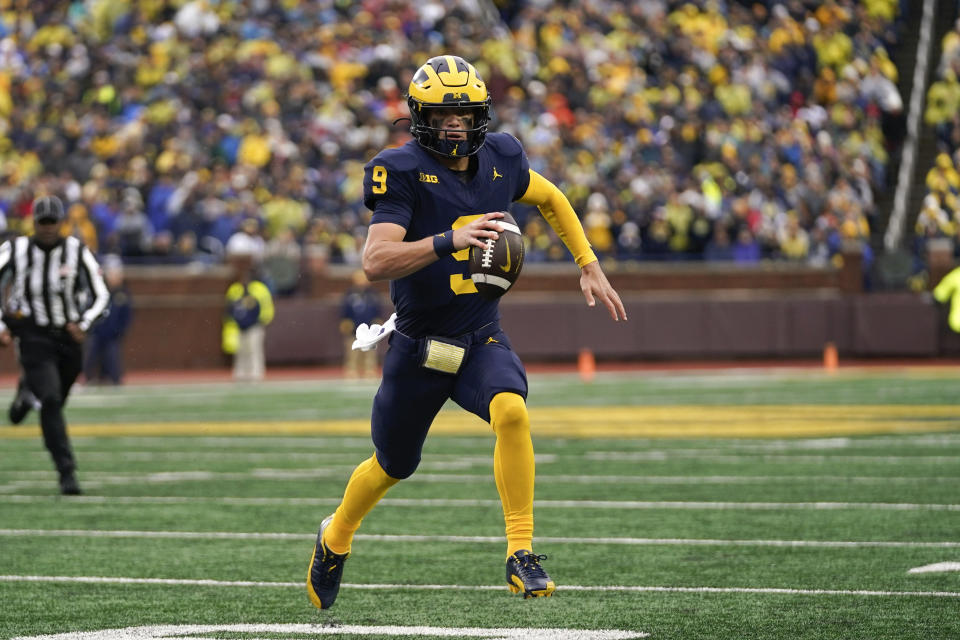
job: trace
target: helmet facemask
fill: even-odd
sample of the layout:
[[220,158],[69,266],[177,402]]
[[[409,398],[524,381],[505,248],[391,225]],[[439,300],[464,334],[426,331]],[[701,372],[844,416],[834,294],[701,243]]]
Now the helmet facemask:
[[[484,144],[489,122],[489,103],[469,103],[454,105],[422,105],[411,98],[409,99],[412,123],[411,132],[420,145],[435,153],[452,158],[466,157],[475,154]],[[444,129],[440,126],[431,126],[431,116],[440,109],[452,108],[470,110],[472,118],[471,126],[467,128]]]
[[[457,158],[473,155],[483,146],[489,123],[491,101],[484,82],[478,75],[475,68],[460,57],[446,55],[432,58],[417,71],[411,82],[407,98],[411,120],[411,133],[420,145],[430,151],[446,157]],[[469,110],[472,116],[472,122],[469,128],[444,129],[431,120],[437,109]]]

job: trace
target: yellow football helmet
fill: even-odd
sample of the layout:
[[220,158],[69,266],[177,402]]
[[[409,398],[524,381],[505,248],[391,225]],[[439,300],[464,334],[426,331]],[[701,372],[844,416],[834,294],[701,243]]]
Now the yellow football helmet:
[[[475,154],[484,144],[490,116],[491,99],[485,84],[473,66],[458,56],[443,55],[431,58],[416,71],[409,86],[407,98],[411,119],[411,133],[420,145],[430,151],[449,157],[461,157]],[[466,141],[455,141],[445,140],[444,129],[430,126],[429,115],[431,109],[452,107],[473,110],[473,127],[466,130]]]

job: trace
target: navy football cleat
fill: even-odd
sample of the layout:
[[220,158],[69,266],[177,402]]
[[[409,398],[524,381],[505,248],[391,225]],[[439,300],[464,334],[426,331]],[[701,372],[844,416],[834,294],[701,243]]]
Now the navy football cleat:
[[519,550],[508,558],[506,564],[506,578],[509,589],[514,593],[523,593],[524,598],[535,597],[550,597],[555,589],[555,584],[540,565],[540,561],[547,559],[547,555],[536,555],[527,550]]
[[331,551],[322,540],[324,531],[333,519],[333,514],[322,521],[307,577],[307,589],[310,600],[318,609],[328,609],[334,604],[340,587],[344,564],[350,553],[338,554]]

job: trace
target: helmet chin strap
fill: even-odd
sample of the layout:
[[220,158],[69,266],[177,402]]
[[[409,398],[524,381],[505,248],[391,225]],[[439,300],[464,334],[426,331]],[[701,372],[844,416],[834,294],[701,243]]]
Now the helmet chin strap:
[[[435,128],[427,128],[418,130],[414,127],[410,127],[412,132],[421,146],[435,153],[452,158],[467,157],[476,153],[483,145],[485,133],[481,128],[466,130],[447,130]],[[464,133],[465,138],[461,140],[452,140],[439,137],[445,132],[451,132]]]
[[464,140],[459,140],[439,139],[435,148],[436,151],[445,155],[453,157],[467,157],[467,146],[470,141],[466,139]]

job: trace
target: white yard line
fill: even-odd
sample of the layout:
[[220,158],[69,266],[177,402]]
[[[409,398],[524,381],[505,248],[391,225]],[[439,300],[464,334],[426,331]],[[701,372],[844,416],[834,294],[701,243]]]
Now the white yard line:
[[[721,594],[735,593],[754,594],[907,597],[927,597],[960,598],[960,592],[936,591],[839,590],[782,588],[716,587],[703,586],[675,587],[620,585],[560,585],[559,591],[606,592],[716,593]],[[138,578],[120,577],[86,576],[0,575],[0,582],[115,584],[142,584],[182,586],[290,588],[305,589],[305,582],[229,581],[202,579]],[[496,585],[418,584],[356,584],[344,583],[341,588],[372,590],[450,590],[473,591],[504,590],[504,586]]]
[[[824,548],[960,548],[960,542],[952,541],[928,542],[906,541],[841,541],[785,540],[711,539],[606,537],[551,537],[537,536],[538,543],[572,544],[701,546]],[[105,530],[69,529],[0,529],[0,537],[71,537],[94,538],[216,539],[235,540],[315,540],[317,534],[311,533],[192,531]],[[498,536],[408,535],[392,534],[357,534],[354,539],[384,542],[438,542],[502,544],[503,538]]]
[[950,561],[946,561],[922,566],[909,569],[907,573],[910,574],[934,573],[947,572],[956,572],[960,571],[960,562]]
[[[731,502],[709,501],[609,501],[587,500],[534,500],[534,506],[540,508],[580,509],[589,508],[618,510],[623,509],[720,510],[860,510],[895,511],[960,511],[960,504],[848,502]],[[126,504],[170,504],[205,503],[243,505],[305,505],[326,506],[339,504],[340,500],[336,498],[209,497],[177,496],[164,497],[146,496],[88,496],[72,496],[67,502],[71,503]],[[377,504],[398,507],[498,507],[502,504],[497,499],[419,499],[385,498]],[[66,501],[58,496],[20,495],[0,495],[0,502],[23,503],[49,502],[62,505]]]

